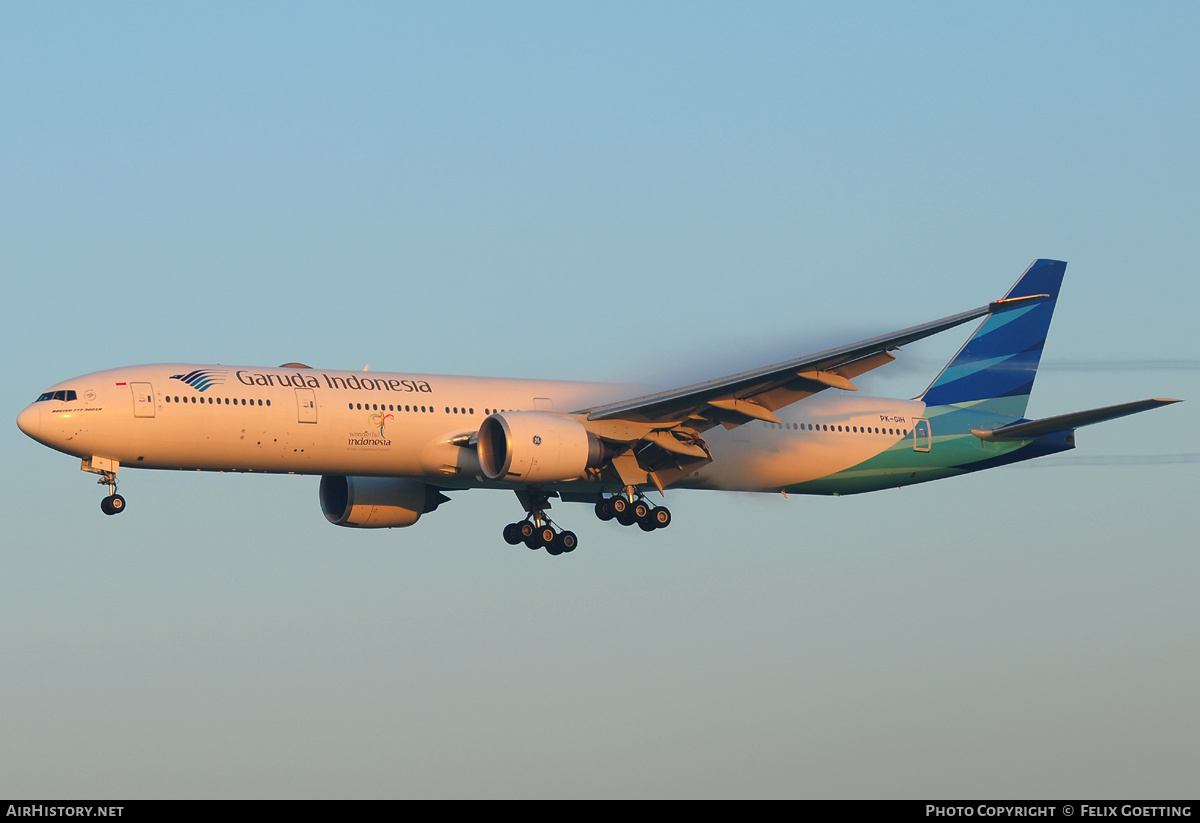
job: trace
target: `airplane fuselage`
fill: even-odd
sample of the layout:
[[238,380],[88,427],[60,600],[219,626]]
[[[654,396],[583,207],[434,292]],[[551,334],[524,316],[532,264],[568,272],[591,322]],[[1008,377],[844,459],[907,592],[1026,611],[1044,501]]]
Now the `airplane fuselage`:
[[[483,479],[475,452],[454,444],[455,439],[473,435],[487,416],[498,411],[530,410],[568,413],[630,395],[631,387],[614,384],[312,369],[156,364],[97,372],[53,386],[44,394],[64,396],[32,403],[20,416],[20,427],[45,445],[84,459],[101,458],[132,468],[397,477],[405,476],[452,488],[514,488],[526,485]],[[990,447],[964,431],[937,433],[937,454],[932,447],[934,438],[918,430],[926,409],[923,402],[832,391],[779,411],[779,423],[753,421],[728,431],[718,428],[705,436],[714,460],[672,483],[673,487],[808,493],[852,493],[907,484],[946,475],[944,453],[954,435],[965,436],[979,457]],[[890,467],[847,476],[855,467],[890,455]],[[573,490],[594,490],[602,486],[583,477],[556,485]]]

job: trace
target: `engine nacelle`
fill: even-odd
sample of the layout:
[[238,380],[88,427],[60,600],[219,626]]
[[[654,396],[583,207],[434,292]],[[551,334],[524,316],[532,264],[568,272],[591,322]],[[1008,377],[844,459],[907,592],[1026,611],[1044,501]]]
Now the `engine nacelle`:
[[579,478],[587,469],[601,466],[611,455],[602,442],[577,421],[565,416],[535,411],[507,411],[490,415],[483,421],[477,436],[478,457],[483,474],[490,480],[529,483],[555,482]]
[[407,478],[322,476],[319,493],[322,511],[329,522],[341,526],[365,528],[381,528],[404,527],[414,524],[422,514],[432,511],[449,499],[435,488],[421,482]]

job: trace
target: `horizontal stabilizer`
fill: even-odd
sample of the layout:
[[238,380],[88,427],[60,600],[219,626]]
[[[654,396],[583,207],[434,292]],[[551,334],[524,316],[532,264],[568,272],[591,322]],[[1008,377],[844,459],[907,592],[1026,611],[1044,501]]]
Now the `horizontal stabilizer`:
[[1060,432],[1141,412],[1180,401],[1176,399],[1164,398],[1149,399],[1013,424],[992,430],[973,429],[971,433],[985,441],[1014,440],[1032,439],[1039,436]]

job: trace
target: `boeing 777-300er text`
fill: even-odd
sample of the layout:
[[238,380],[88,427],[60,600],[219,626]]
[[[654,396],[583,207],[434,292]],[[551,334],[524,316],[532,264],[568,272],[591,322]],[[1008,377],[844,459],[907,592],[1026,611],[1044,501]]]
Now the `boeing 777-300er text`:
[[[319,502],[326,518],[335,525],[367,528],[406,527],[449,500],[446,494],[477,487],[514,490],[527,516],[503,529],[506,541],[557,554],[576,548],[576,534],[561,529],[546,515],[552,499],[593,504],[598,518],[653,531],[672,522],[669,510],[646,500],[648,490],[707,489],[808,494],[851,494],[930,481],[1073,449],[1074,429],[1178,401],[1151,399],[1034,420],[1023,417],[1066,266],[1064,262],[1037,259],[1001,301],[883,336],[686,387],[629,398],[610,384],[319,370],[294,362],[277,368],[169,364],[136,366],[93,373],[52,386],[19,414],[17,426],[31,438],[82,460],[82,468],[109,488],[100,508],[111,516],[126,508],[115,487],[118,467],[310,474],[321,475]],[[857,396],[853,378],[892,361],[899,347],[982,316],[983,322],[922,395],[912,400]]]

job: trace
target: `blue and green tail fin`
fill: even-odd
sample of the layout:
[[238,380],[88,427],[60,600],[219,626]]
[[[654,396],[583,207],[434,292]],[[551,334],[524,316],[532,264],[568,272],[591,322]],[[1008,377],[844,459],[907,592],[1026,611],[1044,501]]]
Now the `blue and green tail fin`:
[[1026,271],[1005,296],[1005,300],[1046,294],[1046,299],[989,315],[919,399],[929,406],[966,406],[986,405],[991,411],[1016,418],[1023,417],[1032,388],[1066,266],[1062,261],[1037,259]]

